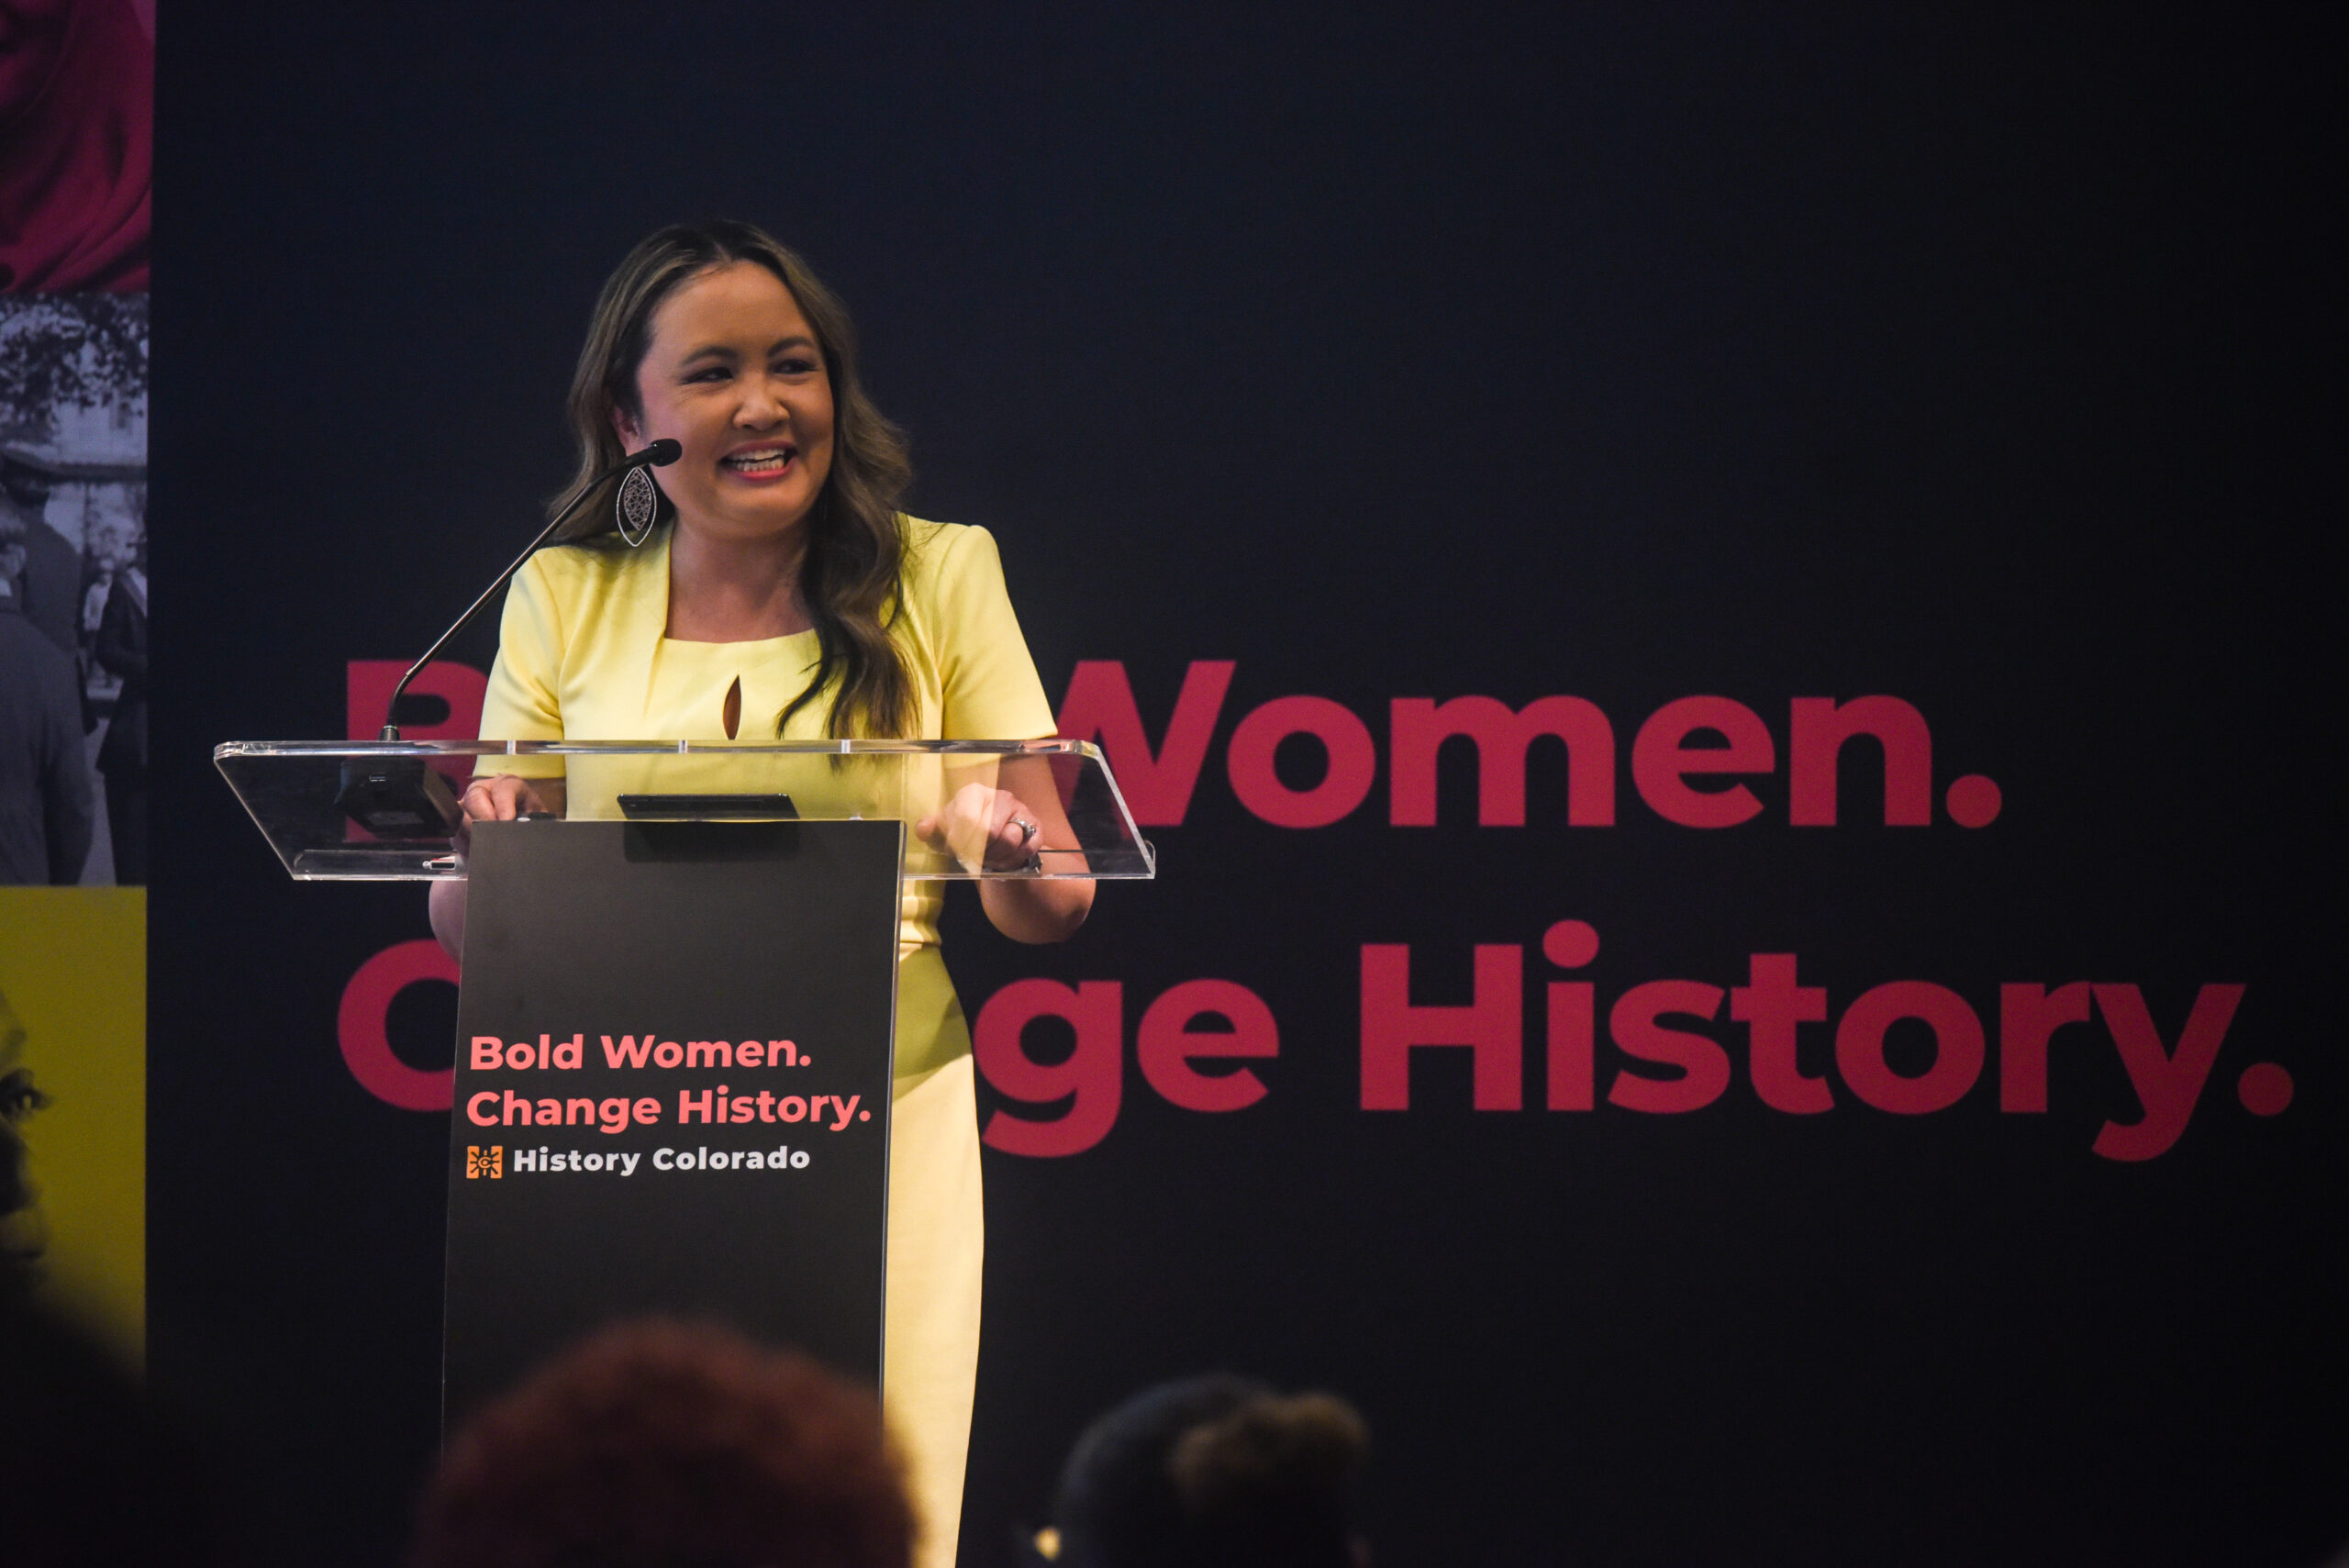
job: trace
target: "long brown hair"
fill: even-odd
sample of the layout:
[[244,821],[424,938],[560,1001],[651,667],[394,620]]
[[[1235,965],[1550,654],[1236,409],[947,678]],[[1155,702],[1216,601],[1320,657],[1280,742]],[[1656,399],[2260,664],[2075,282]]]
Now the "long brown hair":
[[[796,253],[751,224],[718,220],[663,228],[639,243],[605,282],[570,388],[568,410],[580,458],[577,473],[550,510],[574,501],[625,454],[611,417],[617,409],[640,423],[642,413],[638,374],[651,344],[651,319],[659,306],[682,284],[714,267],[744,261],[765,267],[786,287],[818,341],[835,405],[832,467],[807,520],[808,541],[800,570],[800,599],[818,634],[819,656],[808,684],[776,717],[777,735],[795,713],[837,684],[826,727],[831,737],[898,737],[912,727],[912,684],[888,629],[896,611],[907,543],[897,502],[912,478],[903,434],[873,406],[857,381],[854,329],[846,309]],[[617,530],[610,505],[591,503],[566,540],[602,546]],[[674,516],[664,496],[662,515]]]

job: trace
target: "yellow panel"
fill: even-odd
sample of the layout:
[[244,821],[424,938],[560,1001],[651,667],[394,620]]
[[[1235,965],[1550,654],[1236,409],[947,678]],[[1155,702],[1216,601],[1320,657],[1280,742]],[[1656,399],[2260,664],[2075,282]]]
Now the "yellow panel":
[[142,888],[0,887],[0,992],[25,1031],[19,1058],[50,1102],[22,1123],[41,1229],[46,1232],[44,1296],[133,1358],[143,1361],[145,1297],[146,890]]

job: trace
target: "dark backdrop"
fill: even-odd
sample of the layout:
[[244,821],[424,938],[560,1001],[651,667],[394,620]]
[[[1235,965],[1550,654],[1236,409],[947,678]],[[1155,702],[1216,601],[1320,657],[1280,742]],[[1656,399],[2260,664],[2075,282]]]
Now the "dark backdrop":
[[[2343,1538],[2343,1174],[2328,797],[2336,719],[2310,541],[2338,504],[2339,53],[2312,24],[2120,17],[1336,8],[1283,17],[706,5],[166,8],[160,40],[153,435],[157,668],[150,1243],[152,1377],[220,1453],[265,1557],[388,1562],[435,1440],[444,1121],[372,1098],[336,1051],[337,1000],[368,954],[425,934],[419,890],[288,883],[206,759],[219,740],[342,734],[347,662],[408,657],[510,555],[568,468],[559,403],[596,283],[640,233],[680,216],[740,215],[798,246],[859,314],[874,394],[914,434],[919,513],[993,528],[1049,692],[1085,661],[1122,661],[1154,742],[1193,660],[1237,662],[1203,773],[1152,884],[1114,887],[1066,950],[1014,950],[957,902],[947,946],[970,1010],[1020,976],[1121,982],[1129,1037],[1152,996],[1198,976],[1247,985],[1279,1020],[1261,1103],[1219,1116],[1172,1106],[1128,1062],[1115,1126],[1072,1156],[988,1155],[990,1279],[963,1557],[999,1564],[1084,1419],[1147,1379],[1222,1365],[1353,1396],[1378,1442],[1366,1518],[1382,1562],[2312,1563]],[[1742,984],[1751,953],[1791,953],[1834,1009],[1890,980],[1946,985],[1988,1024],[1990,1065],[1955,1106],[1913,1118],[1862,1105],[1834,1069],[1831,1025],[1803,1026],[1803,1070],[1831,1078],[1831,1113],[1775,1112],[1750,1087],[1742,1023],[1676,1019],[1725,1047],[1735,1080],[1701,1111],[1649,1116],[1605,1100],[1627,1058],[1606,1035],[1615,997],[1660,978]],[[1528,827],[1479,827],[1468,748],[1444,751],[1437,828],[1388,826],[1389,699],[1587,697],[1616,729],[1617,823],[1568,828],[1561,754],[1535,748]],[[2001,985],[2136,984],[2166,1045],[2207,984],[2247,987],[2184,1136],[2141,1163],[2090,1150],[2137,1103],[2103,1022],[2059,1034],[2045,1114],[1999,1110]],[[1416,1001],[1465,1004],[1476,943],[1525,950],[1525,1110],[1473,1110],[1465,1052],[1419,1051],[1408,1112],[1361,1109],[1362,947],[1409,944]],[[1222,759],[1241,715],[1298,693],[1342,703],[1377,740],[1377,785],[1332,827],[1275,828],[1239,803]],[[1913,703],[1932,728],[1933,823],[1887,828],[1866,741],[1847,758],[1839,827],[1788,825],[1788,702],[1875,694]],[[1779,748],[1748,825],[1692,830],[1647,809],[1630,778],[1632,735],[1666,701],[1716,693],[1753,708]],[[1542,1108],[1543,930],[1565,918],[1598,929],[1598,1109]],[[395,1043],[417,1066],[447,1062],[452,995],[418,985],[391,1009]],[[1952,824],[1941,792],[1976,772],[1998,781],[2005,809],[1979,832]],[[2237,1083],[2254,1062],[2289,1072],[2289,1108],[2254,1117]],[[1911,1075],[1934,1050],[1914,1023],[1887,1051]],[[1317,776],[1310,742],[1276,755],[1293,788]]]

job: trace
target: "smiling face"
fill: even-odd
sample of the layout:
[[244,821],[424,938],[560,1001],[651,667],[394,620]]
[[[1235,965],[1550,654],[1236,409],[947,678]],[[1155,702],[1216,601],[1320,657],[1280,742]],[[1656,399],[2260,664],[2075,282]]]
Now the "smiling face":
[[681,442],[684,453],[656,477],[675,507],[680,528],[730,541],[783,537],[803,524],[829,477],[833,454],[834,410],[832,389],[820,346],[790,292],[774,272],[755,262],[734,261],[706,270],[679,285],[653,312],[649,347],[635,379],[641,415],[614,410],[614,428],[631,450],[665,437]]

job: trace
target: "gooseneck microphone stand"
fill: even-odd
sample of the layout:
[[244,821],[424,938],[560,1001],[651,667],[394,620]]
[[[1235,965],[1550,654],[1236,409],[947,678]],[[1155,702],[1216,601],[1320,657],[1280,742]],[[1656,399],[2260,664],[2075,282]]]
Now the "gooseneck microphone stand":
[[413,679],[429,665],[443,646],[475,617],[551,537],[607,484],[636,468],[671,465],[682,453],[680,442],[665,438],[655,441],[593,478],[571,503],[562,509],[508,567],[505,569],[404,674],[392,694],[379,740],[396,743],[401,738],[395,718],[399,700]]
[[[342,767],[336,804],[350,818],[378,839],[440,840],[459,823],[461,813],[448,778],[417,756],[393,756],[349,762]],[[637,468],[669,465],[683,453],[680,442],[662,438],[593,478],[402,676],[392,693],[379,740],[396,743],[401,738],[395,717],[399,701],[411,682],[585,503],[611,481]]]

